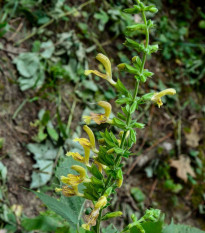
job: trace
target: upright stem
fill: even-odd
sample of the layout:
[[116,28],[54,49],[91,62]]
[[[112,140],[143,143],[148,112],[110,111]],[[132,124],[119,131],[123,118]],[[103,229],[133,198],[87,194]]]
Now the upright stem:
[[[147,27],[147,22],[145,12],[144,14],[144,10],[142,13],[142,17],[144,22],[146,26],[146,33],[145,31],[146,37],[145,48],[147,48],[149,44],[149,31]],[[133,104],[136,99],[136,97],[138,93],[139,85],[140,81],[138,80],[136,80],[135,87],[132,98],[132,103],[131,101],[130,106]],[[97,220],[96,229],[96,233],[100,233],[100,226],[102,213],[102,209],[101,209]],[[110,185],[110,183],[112,179],[112,175],[109,175],[106,181],[104,190],[103,191],[101,195],[105,195],[104,194],[106,190]],[[143,53],[142,62],[140,69],[140,74],[142,74],[146,60],[146,53]],[[124,149],[124,145],[125,143],[127,130],[126,129],[123,133],[122,139],[121,141],[120,148]],[[115,168],[118,167],[118,166],[120,162],[121,156],[122,155],[118,154],[115,160]],[[131,119],[132,115],[133,114],[129,113],[126,120],[126,125],[129,126]]]

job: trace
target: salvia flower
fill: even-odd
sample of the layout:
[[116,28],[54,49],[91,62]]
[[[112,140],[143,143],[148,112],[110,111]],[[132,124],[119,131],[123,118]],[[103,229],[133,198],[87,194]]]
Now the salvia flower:
[[98,104],[100,106],[103,108],[104,108],[105,113],[103,114],[99,114],[91,113],[91,115],[89,116],[83,116],[83,118],[86,123],[86,124],[90,124],[91,120],[95,121],[96,123],[100,125],[100,124],[105,123],[112,123],[112,120],[109,119],[109,117],[111,113],[112,107],[108,102],[104,101],[99,101]]
[[86,219],[87,223],[82,225],[82,227],[86,230],[90,230],[90,229],[91,226],[95,226],[96,224],[96,219],[98,218],[100,209],[104,207],[107,203],[107,198],[105,196],[101,196],[98,200],[94,206],[94,208],[90,214],[90,215],[86,217]]
[[85,160],[85,164],[89,166],[89,160],[91,145],[90,141],[86,138],[76,138],[72,141],[80,142],[78,143],[83,147],[85,155],[84,162]]
[[166,89],[160,92],[155,93],[152,97],[151,100],[156,103],[157,103],[158,107],[161,108],[159,107],[163,105],[161,98],[162,97],[166,95],[172,95],[176,94],[176,90],[172,88],[168,88],[170,89]]
[[67,151],[66,156],[72,156],[72,158],[76,161],[84,163],[85,162],[85,158],[82,156],[77,152],[68,152]]
[[76,186],[83,182],[90,182],[90,179],[86,178],[86,170],[82,167],[78,165],[74,165],[70,167],[72,168],[70,169],[72,169],[78,172],[80,174],[78,175],[68,174],[66,178],[66,176],[61,176],[61,181],[66,184],[68,185],[75,186]]
[[78,186],[74,186],[68,187],[69,186],[64,186],[61,188],[56,188],[55,191],[58,192],[62,192],[62,194],[66,197],[79,196],[83,197],[84,195],[78,192]]
[[106,73],[106,74],[100,72],[96,70],[85,70],[85,75],[88,75],[92,73],[102,78],[107,80],[111,85],[115,86],[116,84],[116,83],[112,78],[112,73],[111,64],[110,60],[106,56],[101,53],[99,53],[96,57],[97,60],[101,62],[105,69]]

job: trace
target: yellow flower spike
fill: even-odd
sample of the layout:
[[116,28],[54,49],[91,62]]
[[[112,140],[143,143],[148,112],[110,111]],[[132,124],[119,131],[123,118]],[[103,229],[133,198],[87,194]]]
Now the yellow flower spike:
[[107,198],[105,196],[101,196],[96,203],[94,207],[95,209],[102,208],[107,204]]
[[86,125],[84,125],[83,128],[86,133],[87,133],[90,140],[91,147],[94,152],[96,151],[95,142],[95,137],[92,130]]
[[85,162],[85,158],[82,156],[77,152],[68,152],[67,151],[66,156],[72,156],[72,158],[76,161],[84,163]]
[[111,104],[105,101],[99,101],[98,104],[100,107],[104,108],[105,112],[104,116],[105,115],[108,119],[111,113],[112,107],[113,106],[109,105]]
[[163,104],[161,100],[161,96],[162,97],[166,95],[172,95],[176,94],[176,90],[172,88],[168,88],[170,89],[166,89],[160,92],[154,94],[151,99],[153,102],[157,103],[157,104],[160,109],[160,106],[164,105]]

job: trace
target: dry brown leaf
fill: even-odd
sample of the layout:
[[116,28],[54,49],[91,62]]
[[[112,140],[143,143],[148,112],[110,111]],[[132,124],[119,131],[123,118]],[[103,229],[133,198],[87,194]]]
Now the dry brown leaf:
[[185,135],[186,139],[186,144],[189,146],[194,148],[198,146],[199,144],[200,139],[199,132],[200,128],[198,123],[198,119],[197,121],[196,119],[191,127],[190,133],[186,133]]
[[183,182],[187,182],[187,173],[191,175],[192,177],[196,177],[196,176],[190,164],[190,158],[186,156],[182,155],[180,155],[179,160],[172,160],[170,161],[170,165],[171,167],[175,167],[177,170],[177,176],[183,180],[185,181]]

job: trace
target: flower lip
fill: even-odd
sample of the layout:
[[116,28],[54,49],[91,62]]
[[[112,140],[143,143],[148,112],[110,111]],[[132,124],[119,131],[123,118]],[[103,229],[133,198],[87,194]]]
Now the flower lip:
[[174,95],[176,94],[176,90],[172,88],[167,88],[169,89],[166,89],[160,92],[154,93],[154,94],[151,98],[152,101],[156,103],[157,103],[158,107],[161,108],[159,107],[163,105],[161,98],[162,97],[166,95]]

